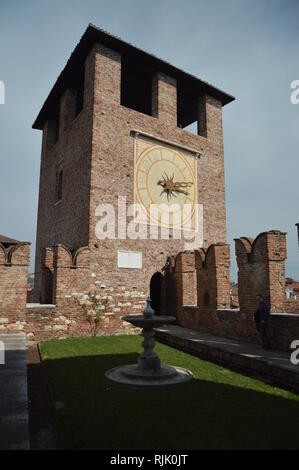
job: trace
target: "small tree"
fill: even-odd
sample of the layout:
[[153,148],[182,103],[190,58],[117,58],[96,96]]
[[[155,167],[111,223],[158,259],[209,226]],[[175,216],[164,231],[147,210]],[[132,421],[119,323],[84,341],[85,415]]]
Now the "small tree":
[[75,301],[82,309],[90,326],[91,336],[96,336],[97,334],[101,319],[101,314],[105,312],[106,310],[109,298],[106,295],[102,296],[98,295],[95,290],[91,290],[86,294],[73,294]]

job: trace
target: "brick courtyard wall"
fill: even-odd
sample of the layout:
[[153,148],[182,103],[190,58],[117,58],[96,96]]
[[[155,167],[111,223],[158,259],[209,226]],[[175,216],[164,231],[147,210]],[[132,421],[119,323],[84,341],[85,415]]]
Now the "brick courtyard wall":
[[197,287],[198,305],[200,310],[203,311],[207,308],[210,310],[214,310],[228,308],[230,307],[230,277],[229,273],[230,265],[230,247],[226,244],[221,243],[210,245],[207,250],[201,249],[198,253],[196,266],[197,274]]
[[269,335],[273,348],[289,351],[291,342],[299,337],[299,317],[295,314],[285,313],[285,274],[286,240],[285,233],[277,231],[270,231],[258,235],[255,240],[245,237],[236,240],[236,253],[239,270],[238,274],[240,305],[240,309],[230,309],[230,279],[229,275],[230,261],[230,252],[228,244],[221,244],[211,245],[207,250],[203,249],[180,253],[175,257],[169,258],[165,275],[167,289],[166,293],[168,313],[176,316],[178,325],[188,328],[206,331],[217,335],[235,339],[242,339],[260,344],[260,339],[252,318],[257,306],[256,294],[260,293],[269,301],[271,314],[269,324]]
[[[207,249],[181,252],[176,256],[168,257],[163,274],[166,288],[166,310],[168,314],[176,316],[179,325],[193,329],[201,329],[220,336],[251,341],[259,343],[259,338],[252,320],[252,313],[256,308],[255,289],[265,295],[267,291],[272,313],[269,328],[269,333],[273,347],[288,350],[291,341],[299,336],[299,316],[276,312],[282,307],[284,286],[282,278],[284,279],[285,234],[273,231],[259,235],[254,242],[244,238],[236,240],[239,271],[239,291],[246,294],[245,299],[240,296],[241,310],[230,309],[230,252],[229,245],[222,243],[212,245]],[[76,305],[72,293],[85,293],[92,289],[109,296],[109,301],[101,322],[99,334],[107,335],[133,331],[129,324],[123,322],[121,316],[132,313],[140,314],[145,304],[146,294],[136,288],[133,278],[129,289],[117,277],[117,273],[109,273],[109,264],[104,264],[99,275],[99,267],[93,264],[93,250],[84,247],[72,252],[62,245],[58,245],[52,249],[46,250],[45,261],[46,267],[54,271],[53,306],[36,308],[31,306],[28,310],[28,333],[31,340],[39,341],[46,338],[90,335],[89,326],[80,307]],[[96,266],[92,271],[90,266]]]
[[[197,330],[203,330],[217,335],[235,339],[241,339],[261,343],[251,316],[256,308],[255,293],[260,292],[270,300],[271,315],[269,325],[269,336],[273,347],[289,351],[291,342],[299,338],[299,315],[284,312],[284,262],[286,254],[285,243],[285,234],[275,231],[259,234],[255,241],[245,238],[236,240],[236,251],[239,269],[239,286],[241,310],[230,309],[230,295],[229,272],[230,265],[229,246],[222,243],[211,245],[208,249],[181,252],[176,256],[169,257],[163,271],[166,289],[166,310],[168,314],[176,316],[178,325]],[[0,245],[0,332],[5,333],[27,332],[28,344],[49,339],[90,335],[90,326],[80,306],[77,305],[72,294],[96,290],[100,296],[108,296],[108,304],[102,315],[98,335],[109,335],[137,332],[130,325],[122,320],[122,316],[133,313],[140,314],[145,306],[146,294],[137,288],[133,276],[129,287],[115,276],[112,282],[108,263],[102,267],[102,273],[107,269],[107,274],[99,274],[99,270],[92,270],[93,262],[93,251],[87,247],[82,247],[72,252],[62,244],[46,249],[43,258],[45,267],[52,275],[52,304],[26,304],[27,282],[30,244],[24,243],[7,249]]]
[[174,274],[174,281],[175,297],[177,301],[177,308],[176,312],[177,319],[180,324],[184,322],[183,307],[187,305],[190,306],[197,306],[197,291],[196,282],[195,259],[195,251],[189,251],[178,253],[175,261]]
[[[121,316],[131,312],[142,313],[152,277],[155,273],[164,273],[163,267],[167,258],[173,260],[173,255],[181,253],[171,271],[165,270],[165,281],[168,291],[175,290],[168,297],[168,309],[185,325],[208,328],[219,333],[257,338],[251,324],[248,328],[256,288],[269,297],[272,312],[284,311],[281,293],[284,259],[279,253],[284,241],[277,236],[274,240],[267,234],[265,243],[262,233],[255,242],[241,238],[238,258],[243,304],[240,315],[229,310],[229,248],[226,244],[226,225],[222,109],[221,101],[204,93],[198,98],[198,136],[178,127],[178,85],[175,79],[156,69],[152,75],[152,116],[124,106],[122,99],[122,54],[97,42],[89,52],[80,72],[84,75],[84,99],[82,111],[76,116],[76,90],[66,89],[52,106],[59,111],[55,122],[59,124],[58,140],[52,115],[44,125],[42,147],[39,198],[34,298],[36,302],[50,303],[48,314],[40,313],[41,326],[43,317],[56,318],[56,329],[53,324],[45,325],[53,335],[85,334],[85,327],[71,297],[72,291],[88,289],[93,283],[110,294],[109,308],[102,323],[101,332],[112,334],[127,330],[128,326],[121,321]],[[134,139],[138,133],[144,133],[181,147],[191,148],[201,156],[199,160],[198,201],[203,205],[203,246],[193,253],[185,251],[185,241],[173,238],[154,240],[129,239],[118,237],[118,221],[115,225],[115,239],[99,240],[96,235],[96,227],[99,220],[96,209],[102,203],[111,204],[118,213],[118,196],[125,196],[127,205],[134,203]],[[142,269],[125,269],[118,266],[118,250],[142,252]],[[55,186],[59,169],[63,170],[63,187],[61,201],[56,200]],[[249,251],[253,258],[248,261]],[[85,246],[88,250],[77,250]]]
[[96,291],[99,296],[108,296],[108,302],[106,308],[102,313],[97,335],[108,335],[132,333],[137,332],[129,323],[123,321],[121,317],[130,313],[140,314],[145,306],[145,295],[132,286],[128,288],[121,283],[109,285],[91,269],[92,261],[92,251],[87,247],[82,247],[72,252],[66,247],[62,245],[57,245],[53,248],[47,248],[45,256],[45,268],[53,271],[53,305],[27,304],[27,324],[26,328],[28,341],[32,343],[53,338],[64,338],[78,336],[87,336],[91,335],[90,326],[82,309],[75,301],[73,294],[86,294],[90,291]]
[[273,313],[270,317],[270,336],[271,342],[276,348],[287,351],[290,351],[290,346],[293,340],[299,340],[299,319],[298,314],[284,313]]
[[299,314],[299,299],[293,299],[287,300],[286,298],[286,311],[289,313]]
[[278,312],[284,312],[286,307],[285,288],[285,270],[286,248],[286,234],[278,231],[270,231],[259,234],[254,240],[244,237],[235,240],[236,255],[238,267],[238,273],[239,295],[240,308],[243,313],[250,315],[255,311],[257,302],[256,295],[261,294],[269,303],[271,313]]
[[0,333],[18,333],[24,330],[26,322],[25,314],[26,310],[25,308],[27,295],[28,277],[28,271],[30,252],[30,243],[23,243],[6,248],[0,243]]
[[[165,275],[169,285],[174,289],[175,295],[167,295],[167,299],[171,299],[168,305],[168,312],[176,315],[178,324],[185,327],[196,329],[200,327],[215,330],[217,327],[217,322],[216,313],[218,309],[225,309],[230,307],[230,282],[229,278],[230,256],[229,245],[220,243],[212,245],[206,250],[202,249],[188,252],[179,253],[175,259],[174,266],[169,265]],[[173,302],[177,302],[175,308],[173,308]]]
[[237,262],[238,264],[238,278],[240,309],[244,318],[239,335],[260,341],[255,329],[255,325],[252,321],[252,316],[256,310],[258,302],[256,295],[260,293],[269,303],[271,315],[269,323],[269,336],[273,345],[282,349],[288,350],[292,341],[299,338],[299,319],[292,315],[286,313],[286,302],[285,289],[286,285],[285,276],[285,260],[287,256],[286,243],[286,233],[275,230],[259,234],[254,240],[247,237],[243,237],[235,240]]

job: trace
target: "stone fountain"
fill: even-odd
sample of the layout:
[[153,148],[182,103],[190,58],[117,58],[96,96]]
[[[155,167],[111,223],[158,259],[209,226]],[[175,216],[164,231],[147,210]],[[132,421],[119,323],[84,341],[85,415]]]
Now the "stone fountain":
[[152,299],[148,298],[146,307],[143,312],[143,315],[131,315],[121,318],[137,327],[142,328],[142,334],[144,338],[142,345],[144,349],[140,355],[137,364],[133,364],[115,367],[105,372],[105,377],[113,381],[124,384],[132,385],[151,386],[168,385],[181,383],[192,379],[192,372],[182,368],[166,365],[161,365],[159,356],[154,350],[155,342],[153,338],[154,334],[154,328],[175,322],[175,317],[169,316],[156,315],[150,304]]

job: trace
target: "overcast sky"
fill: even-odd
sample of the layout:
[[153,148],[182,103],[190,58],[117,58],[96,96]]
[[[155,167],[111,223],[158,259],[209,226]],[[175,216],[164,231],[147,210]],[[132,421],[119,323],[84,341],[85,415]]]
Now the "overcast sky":
[[211,83],[236,97],[236,101],[223,108],[228,239],[231,244],[232,280],[236,280],[236,269],[233,238],[241,236],[255,236],[263,230],[278,229],[287,232],[288,254],[286,269],[287,275],[299,278],[299,255],[296,237],[295,223],[299,222],[298,193],[299,105],[290,104],[291,81],[299,78],[299,0],[293,0],[119,0],[50,0],[0,0],[0,78],[6,85],[6,103],[0,106],[0,142],[1,156],[0,179],[0,233],[22,240],[32,241],[32,259],[34,253],[40,160],[41,132],[30,128],[56,79],[87,26],[90,22],[179,67]]

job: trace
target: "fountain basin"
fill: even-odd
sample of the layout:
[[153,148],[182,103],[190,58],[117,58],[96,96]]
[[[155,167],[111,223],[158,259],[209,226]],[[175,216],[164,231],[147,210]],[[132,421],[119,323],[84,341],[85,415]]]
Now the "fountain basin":
[[191,380],[193,376],[191,372],[183,368],[167,365],[161,365],[159,356],[154,350],[155,343],[154,338],[154,328],[175,322],[176,318],[172,316],[160,315],[154,315],[154,312],[150,305],[151,299],[148,298],[146,307],[142,315],[131,315],[125,316],[121,319],[130,323],[136,327],[142,328],[142,334],[144,338],[142,345],[144,349],[140,355],[138,360],[138,364],[132,364],[113,368],[105,372],[105,377],[108,379],[118,383],[137,386],[156,386],[177,384]]
[[166,365],[161,365],[160,369],[150,370],[143,370],[137,365],[126,365],[113,368],[105,373],[106,378],[115,382],[127,385],[142,386],[157,386],[174,385],[191,380],[193,377],[192,373],[186,369],[178,367]]
[[154,315],[150,318],[146,318],[145,319],[143,315],[130,315],[122,317],[123,320],[128,322],[137,327],[144,328],[154,328],[175,322],[176,318],[172,316],[161,315]]

